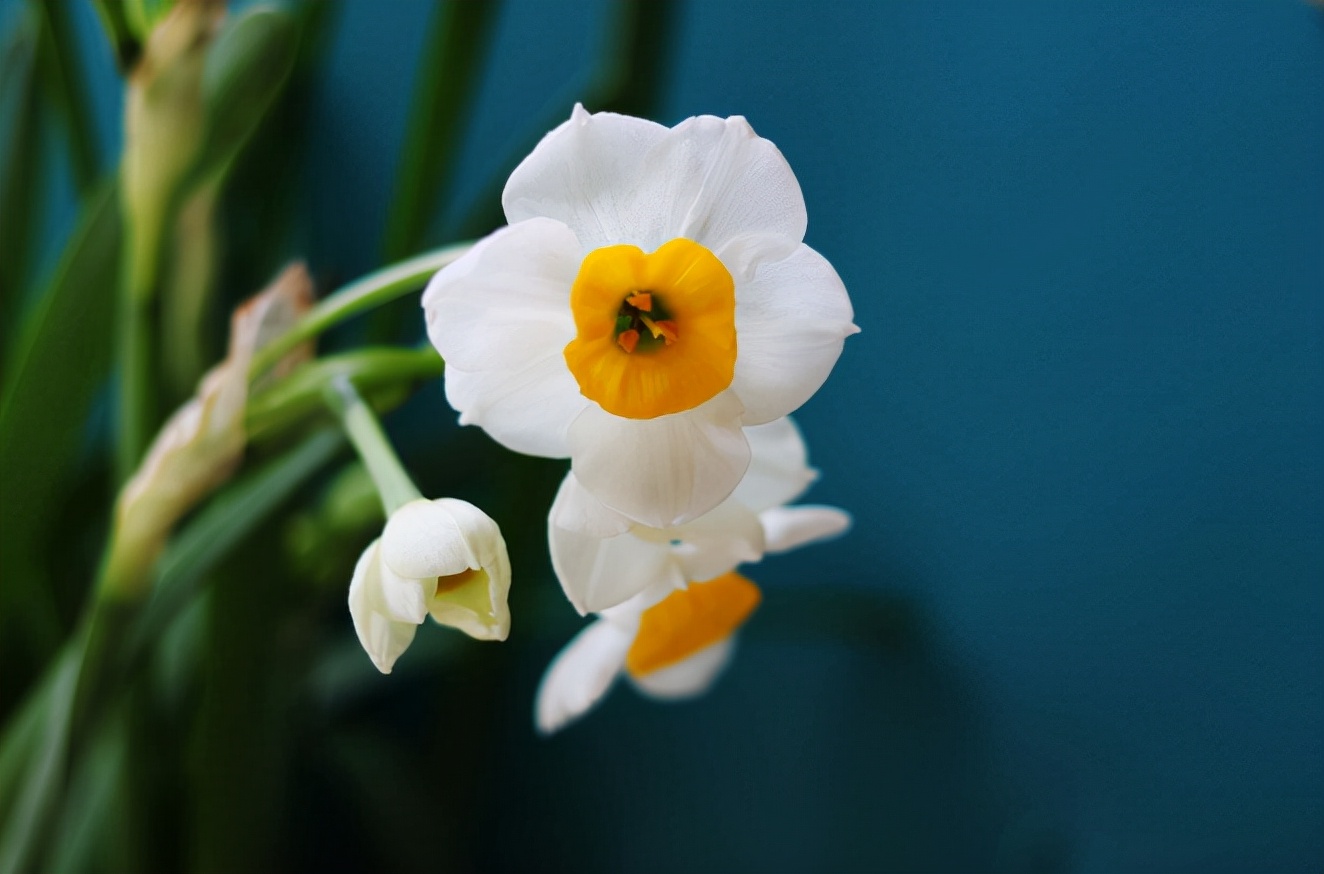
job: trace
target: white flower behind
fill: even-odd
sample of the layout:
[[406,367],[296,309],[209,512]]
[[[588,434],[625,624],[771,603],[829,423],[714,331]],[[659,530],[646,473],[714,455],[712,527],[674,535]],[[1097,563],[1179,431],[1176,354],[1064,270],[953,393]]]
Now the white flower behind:
[[550,664],[537,693],[534,722],[542,733],[552,733],[589,711],[622,675],[651,698],[680,699],[702,694],[714,683],[734,654],[736,634],[762,598],[756,585],[733,570],[737,565],[839,535],[849,527],[850,516],[836,507],[788,506],[817,476],[808,465],[803,439],[789,418],[745,429],[753,454],[749,471],[732,496],[714,510],[689,523],[664,530],[637,525],[596,501],[569,473],[561,488],[548,521],[552,562],[566,594],[580,612],[595,612],[599,617],[579,633]]
[[389,674],[397,659],[410,645],[418,627],[428,616],[480,640],[505,640],[511,627],[507,599],[510,582],[510,567],[505,543],[495,522],[471,504],[456,499],[444,498],[431,501],[420,499],[408,502],[389,515],[382,537],[372,542],[359,558],[350,583],[348,602],[355,630],[364,649],[381,672]]
[[548,135],[512,174],[502,198],[509,223],[433,278],[423,298],[430,338],[447,362],[446,393],[465,424],[477,424],[513,451],[570,459],[578,482],[602,503],[636,522],[658,528],[680,525],[710,511],[732,493],[750,461],[743,427],[771,422],[802,405],[824,382],[854,326],[849,298],[832,265],[802,242],[807,217],[800,188],[785,158],[741,118],[694,117],[670,129],[647,120],[576,108],[570,119]]
[[562,483],[549,515],[549,544],[552,563],[566,596],[581,614],[605,611],[658,586],[664,591],[682,588],[690,581],[712,579],[744,563],[758,562],[766,552],[782,552],[841,533],[849,526],[850,516],[837,508],[817,506],[784,506],[799,497],[818,476],[808,465],[805,443],[790,417],[767,424],[744,429],[753,457],[747,474],[733,494],[713,510],[688,523],[661,529],[640,525],[596,500],[571,471]]
[[675,701],[695,697],[707,691],[728,665],[734,653],[736,633],[762,600],[756,584],[734,572],[671,592],[655,603],[656,592],[606,612],[572,639],[552,661],[542,679],[535,700],[535,725],[542,734],[554,733],[588,712],[606,695],[618,677],[625,676],[637,690],[653,698]]

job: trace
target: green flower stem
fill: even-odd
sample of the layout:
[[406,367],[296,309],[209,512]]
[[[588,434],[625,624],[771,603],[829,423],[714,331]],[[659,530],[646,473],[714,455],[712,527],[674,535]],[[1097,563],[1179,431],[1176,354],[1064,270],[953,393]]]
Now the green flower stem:
[[263,440],[304,422],[311,416],[325,413],[324,391],[337,378],[349,378],[374,409],[389,408],[408,394],[412,384],[439,377],[445,368],[442,359],[430,345],[414,349],[402,349],[394,347],[369,347],[309,362],[278,382],[253,394],[247,405],[245,427],[250,443]]
[[388,517],[400,506],[423,497],[405,470],[371,409],[357,392],[349,379],[342,376],[335,379],[327,386],[324,395],[327,403],[339,416],[346,432],[377,487],[385,513]]
[[296,346],[352,316],[374,308],[417,290],[437,271],[458,259],[472,247],[473,243],[465,242],[437,249],[379,270],[343,287],[323,300],[302,317],[290,330],[267,345],[254,357],[250,370],[250,378],[262,374]]

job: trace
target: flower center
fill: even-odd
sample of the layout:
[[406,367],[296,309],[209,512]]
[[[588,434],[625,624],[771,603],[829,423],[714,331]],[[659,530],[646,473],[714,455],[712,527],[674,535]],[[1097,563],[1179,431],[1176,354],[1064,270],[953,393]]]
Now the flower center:
[[571,290],[570,302],[578,335],[564,348],[565,359],[583,394],[611,414],[642,420],[692,409],[726,389],[733,379],[736,354],[734,281],[720,260],[705,247],[686,239],[674,239],[648,255],[635,246],[619,245],[599,248],[585,256]]
[[482,571],[469,568],[456,574],[446,575],[437,577],[434,595],[441,595],[455,590],[468,583],[478,576]]
[[627,654],[626,667],[631,675],[640,677],[681,662],[690,656],[731,636],[749,617],[761,601],[761,591],[752,581],[735,572],[730,572],[710,581],[690,584],[686,589],[674,592],[642,614],[638,633]]

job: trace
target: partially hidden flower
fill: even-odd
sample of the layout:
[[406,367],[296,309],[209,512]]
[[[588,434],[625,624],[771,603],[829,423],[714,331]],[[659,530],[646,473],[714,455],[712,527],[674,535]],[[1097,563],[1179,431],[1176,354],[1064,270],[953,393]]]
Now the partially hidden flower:
[[411,645],[418,626],[430,615],[437,623],[453,627],[479,640],[505,640],[511,627],[507,599],[510,583],[510,566],[505,542],[496,523],[475,506],[459,499],[445,498],[435,500],[415,499],[392,511],[381,537],[366,547],[354,570],[347,600],[357,636],[376,667],[383,673],[390,673],[397,659]]
[[693,117],[670,129],[650,121],[576,107],[570,119],[547,135],[511,175],[502,197],[508,224],[434,277],[423,296],[430,339],[446,360],[445,393],[465,424],[478,424],[506,447],[526,454],[571,458],[575,478],[593,497],[633,521],[659,528],[683,524],[713,509],[735,489],[751,459],[744,427],[772,422],[799,407],[822,385],[854,327],[850,301],[838,274],[822,256],[802,243],[808,218],[799,185],[781,153],[740,118]]
[[535,703],[535,723],[540,733],[551,734],[588,712],[608,692],[618,677],[625,675],[638,690],[654,698],[676,700],[698,696],[708,689],[727,666],[734,652],[736,632],[752,614],[763,597],[756,584],[736,572],[674,591],[652,606],[644,607],[645,599],[612,609],[581,631],[552,661],[540,684]]
[[553,563],[564,589],[578,609],[597,612],[599,617],[582,631],[555,658],[542,679],[535,705],[535,723],[543,733],[552,733],[590,710],[622,674],[644,694],[663,699],[687,698],[706,692],[732,658],[736,633],[762,600],[757,585],[733,570],[740,563],[758,561],[767,552],[780,552],[838,535],[850,525],[849,515],[833,507],[784,505],[799,496],[817,475],[807,464],[803,439],[789,418],[745,430],[754,454],[750,470],[733,495],[715,510],[685,525],[668,529],[651,529],[622,522],[574,483],[574,473],[567,476],[552,511],[549,530]]
[[747,474],[729,498],[701,517],[679,526],[657,528],[641,525],[600,503],[582,486],[573,470],[565,477],[549,514],[549,545],[552,563],[566,596],[581,614],[605,611],[658,586],[663,593],[684,587],[688,582],[715,578],[742,563],[758,562],[765,554],[782,552],[841,533],[849,526],[850,516],[837,508],[810,505],[785,506],[799,497],[818,476],[808,464],[804,440],[790,417],[743,430],[753,455]]

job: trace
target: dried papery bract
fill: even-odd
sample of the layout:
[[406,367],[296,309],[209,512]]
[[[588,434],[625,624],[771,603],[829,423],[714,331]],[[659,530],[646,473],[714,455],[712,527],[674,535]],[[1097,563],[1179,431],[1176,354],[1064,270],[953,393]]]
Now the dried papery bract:
[[[143,462],[121,492],[116,508],[114,538],[104,585],[131,593],[146,584],[146,573],[159,554],[175,522],[230,476],[242,457],[246,442],[244,417],[249,391],[249,366],[255,352],[291,326],[312,305],[312,283],[304,266],[298,263],[287,268],[269,287],[240,307],[232,317],[228,357],[204,376],[195,395],[168,419],[151,446]],[[292,350],[265,378],[269,379],[284,373],[312,355],[311,343]]]

